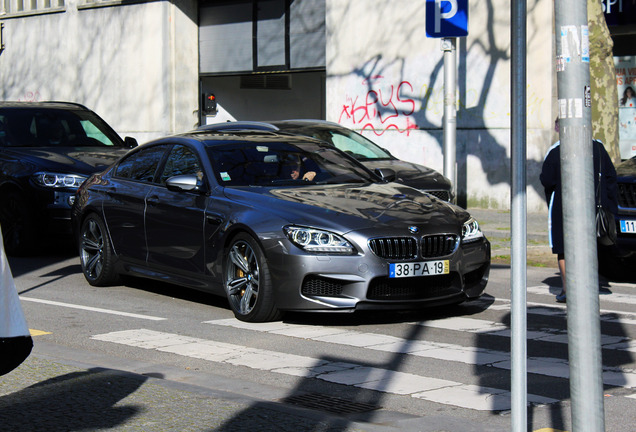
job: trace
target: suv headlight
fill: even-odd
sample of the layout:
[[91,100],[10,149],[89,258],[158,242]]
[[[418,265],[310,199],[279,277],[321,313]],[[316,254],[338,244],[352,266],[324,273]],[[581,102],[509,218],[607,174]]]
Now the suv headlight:
[[462,231],[462,242],[465,243],[475,241],[484,237],[484,236],[480,228],[478,223],[475,219],[471,217],[470,219],[463,224]]
[[66,188],[77,189],[88,177],[74,174],[67,174],[47,172],[38,172],[31,177],[36,185],[49,188]]
[[291,242],[300,248],[308,252],[319,253],[350,254],[354,254],[354,248],[347,240],[336,234],[327,231],[304,227],[290,226],[285,226],[284,230]]

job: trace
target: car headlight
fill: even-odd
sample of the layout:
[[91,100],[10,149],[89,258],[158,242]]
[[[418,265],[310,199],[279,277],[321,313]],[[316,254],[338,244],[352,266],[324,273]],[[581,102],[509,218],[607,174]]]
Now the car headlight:
[[478,223],[475,219],[471,217],[470,219],[463,224],[462,231],[462,242],[465,243],[475,241],[484,237],[484,236],[480,228]]
[[354,248],[347,240],[336,234],[327,231],[310,228],[293,226],[285,226],[284,230],[291,242],[300,248],[308,252],[319,253],[350,254],[354,254]]
[[74,174],[68,174],[45,172],[37,172],[32,177],[34,183],[40,186],[50,188],[68,188],[77,189],[88,177]]

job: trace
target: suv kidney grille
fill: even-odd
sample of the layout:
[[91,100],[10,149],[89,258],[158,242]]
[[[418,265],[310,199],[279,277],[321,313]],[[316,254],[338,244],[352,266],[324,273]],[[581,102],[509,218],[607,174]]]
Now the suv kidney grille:
[[618,202],[620,207],[627,208],[636,208],[636,184],[622,183],[618,183]]
[[427,236],[422,238],[421,253],[423,258],[428,258],[446,256],[452,254],[458,246],[458,236],[450,234],[446,234],[444,235],[439,235]]
[[439,190],[431,190],[426,192],[444,201],[449,202],[450,202],[450,195],[449,191]]
[[416,240],[411,237],[397,237],[395,238],[378,238],[369,240],[369,247],[376,255],[382,258],[396,260],[404,260],[416,258],[417,248]]

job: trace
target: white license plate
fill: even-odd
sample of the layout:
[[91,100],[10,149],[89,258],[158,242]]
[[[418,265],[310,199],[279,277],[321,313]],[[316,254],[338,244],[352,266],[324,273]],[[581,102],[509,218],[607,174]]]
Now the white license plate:
[[636,220],[620,220],[620,231],[623,233],[636,233]]
[[390,263],[390,271],[389,278],[395,278],[414,277],[440,275],[449,273],[449,260],[441,260],[437,261],[416,262],[404,263]]

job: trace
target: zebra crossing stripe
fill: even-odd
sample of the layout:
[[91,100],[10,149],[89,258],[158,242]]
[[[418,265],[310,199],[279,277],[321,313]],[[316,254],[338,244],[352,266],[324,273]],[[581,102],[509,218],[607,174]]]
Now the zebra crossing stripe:
[[[601,295],[603,301],[624,304],[636,304],[636,296],[631,295],[627,294],[615,293],[615,292],[609,295]],[[548,287],[544,285],[545,286],[541,286],[527,287],[527,292],[534,294],[550,294]]]
[[[489,366],[510,371],[512,366],[509,353],[490,349],[457,345],[439,342],[417,341],[386,335],[367,333],[341,329],[327,329],[327,334],[321,334],[321,327],[305,325],[298,325],[279,322],[264,326],[259,323],[247,323],[232,318],[204,322],[208,324],[225,326],[329,343],[395,353],[402,353],[427,358],[457,362],[473,365]],[[457,330],[480,333],[488,333],[510,338],[509,330],[494,322],[461,317],[456,317],[420,323],[416,324],[449,330]],[[560,378],[569,379],[569,362],[565,359],[538,357],[528,357],[527,362],[527,369],[529,373]],[[603,368],[603,383],[618,387],[636,388],[636,372],[613,368]],[[635,348],[634,341],[625,338],[602,335],[602,341],[607,344],[602,348],[631,351]],[[555,334],[550,332],[528,332],[529,339],[533,333],[536,340],[567,343],[567,336],[565,332]]]
[[[509,410],[511,397],[509,391],[464,384],[444,379],[426,377],[408,373],[344,362],[325,360],[213,341],[144,329],[120,331],[91,336],[91,339],[181,355],[213,362],[219,362],[294,376],[318,378],[325,381],[388,393],[404,395],[433,402],[477,410],[500,411]],[[548,404],[558,402],[554,399],[535,395],[528,395],[528,402],[536,404]]]
[[[492,321],[461,317],[452,317],[429,321],[417,323],[419,325],[425,327],[466,332],[480,334],[485,334],[506,337],[511,337],[511,331],[508,326]],[[527,340],[561,343],[568,344],[567,331],[555,329],[548,330],[527,330]],[[603,348],[628,351],[634,350],[633,341],[626,336],[619,336],[601,335],[601,344]]]

